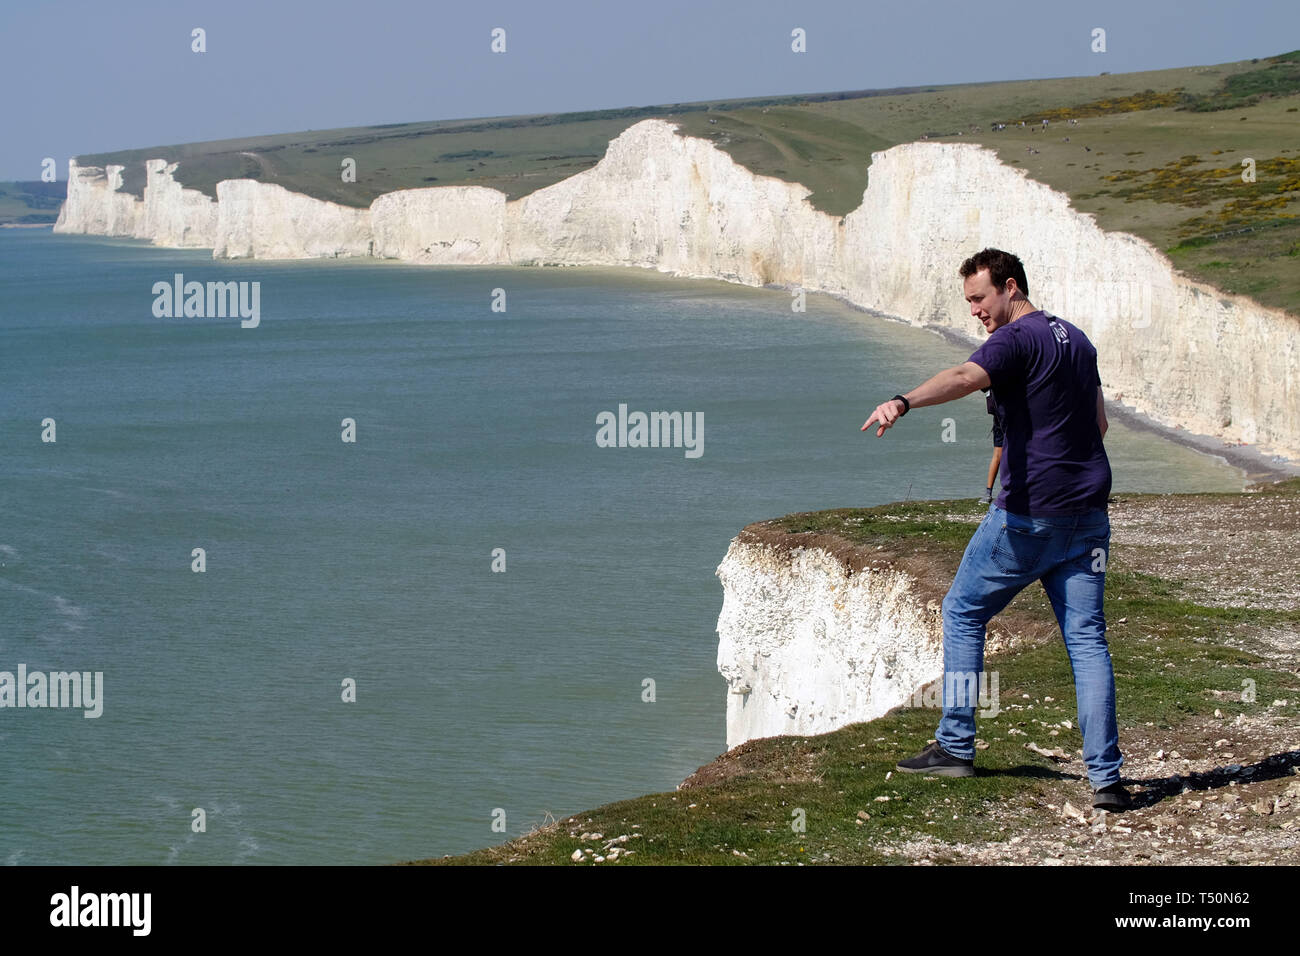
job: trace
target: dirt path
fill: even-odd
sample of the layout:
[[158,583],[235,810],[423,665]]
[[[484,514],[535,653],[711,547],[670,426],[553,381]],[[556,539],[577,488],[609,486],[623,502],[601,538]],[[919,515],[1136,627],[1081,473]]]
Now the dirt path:
[[1139,503],[1120,494],[1109,505],[1112,530],[1112,551],[1123,555],[1127,564],[1181,585],[1180,598],[1215,607],[1239,606],[1281,609],[1296,608],[1300,589],[1300,502],[1293,496],[1259,492],[1254,494],[1152,497],[1144,496]]

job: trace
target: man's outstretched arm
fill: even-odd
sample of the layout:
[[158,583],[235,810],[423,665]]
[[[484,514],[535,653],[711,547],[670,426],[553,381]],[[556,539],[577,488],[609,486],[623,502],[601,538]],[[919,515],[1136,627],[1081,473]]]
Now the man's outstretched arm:
[[[991,381],[987,372],[978,364],[969,362],[944,370],[911,391],[903,394],[911,407],[922,407],[940,404],[962,397],[980,389],[990,387]],[[863,432],[874,422],[881,423],[876,436],[882,437],[885,430],[893,425],[904,412],[904,404],[896,400],[891,400],[878,406],[862,427]]]

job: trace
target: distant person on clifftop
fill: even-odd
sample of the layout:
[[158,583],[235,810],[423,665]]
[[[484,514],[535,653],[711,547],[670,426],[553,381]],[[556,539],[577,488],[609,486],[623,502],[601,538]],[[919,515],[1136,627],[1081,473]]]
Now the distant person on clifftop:
[[1003,453],[1004,436],[1003,431],[998,420],[994,397],[990,389],[981,389],[986,395],[988,413],[993,416],[992,434],[994,449],[987,476],[987,487],[984,495],[977,500],[979,504],[991,504],[994,482],[999,471]]
[[1125,810],[1132,802],[1121,781],[1114,678],[1102,605],[1111,532],[1107,508],[1113,475],[1102,443],[1107,426],[1094,346],[1076,325],[1031,306],[1023,264],[1016,255],[988,247],[963,262],[959,269],[972,313],[991,334],[966,363],[940,372],[923,384],[876,407],[861,430],[878,423],[877,438],[911,409],[956,400],[978,389],[990,388],[1004,434],[1000,494],[972,536],[942,606],[944,640],[943,713],[932,745],[896,765],[901,772],[960,777],[974,776],[976,688],[983,671],[986,624],[1024,588],[1040,580],[1058,620],[1073,671],[1084,760],[1097,809]]

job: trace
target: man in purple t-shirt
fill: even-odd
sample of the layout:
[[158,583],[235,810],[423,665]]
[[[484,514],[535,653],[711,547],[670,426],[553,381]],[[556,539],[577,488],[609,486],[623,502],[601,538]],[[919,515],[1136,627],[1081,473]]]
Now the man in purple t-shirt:
[[1028,585],[1041,580],[1061,628],[1074,675],[1084,761],[1093,790],[1093,806],[1114,811],[1131,807],[1131,798],[1121,783],[1114,681],[1103,612],[1105,566],[1109,551],[1110,526],[1106,509],[1112,474],[1102,442],[1107,427],[1095,348],[1080,329],[1065,320],[1031,306],[1023,263],[1014,255],[990,247],[961,263],[965,299],[990,335],[967,362],[939,373],[912,391],[879,405],[861,429],[878,422],[878,438],[911,408],[940,404],[986,388],[1004,432],[1000,495],[971,538],[943,606],[944,646],[943,713],[934,742],[915,757],[897,763],[899,771],[941,776],[974,776],[976,686],[988,687],[982,668],[986,624]]

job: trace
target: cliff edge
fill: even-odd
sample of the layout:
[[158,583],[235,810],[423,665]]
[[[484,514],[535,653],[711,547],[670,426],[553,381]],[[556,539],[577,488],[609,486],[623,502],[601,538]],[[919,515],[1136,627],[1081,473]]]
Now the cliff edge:
[[[1134,795],[1134,809],[1117,815],[1091,810],[1069,663],[1047,598],[1038,586],[1025,589],[989,626],[996,645],[985,666],[1000,673],[997,705],[977,719],[976,776],[960,780],[899,774],[893,767],[931,739],[939,714],[935,700],[924,695],[873,719],[853,721],[846,712],[837,730],[751,738],[693,772],[673,791],[640,796],[541,822],[504,844],[422,864],[678,865],[1009,864],[1268,865],[1300,862],[1300,740],[1297,736],[1300,554],[1291,546],[1300,530],[1300,478],[1235,494],[1118,495],[1110,503],[1112,538],[1105,607],[1116,678],[1123,780]],[[868,621],[834,623],[846,639],[871,635],[869,623],[891,615],[923,643],[915,648],[877,628],[878,663],[911,654],[918,674],[928,666],[928,604],[945,592],[981,509],[970,503],[940,500],[796,515],[747,527],[729,553],[734,600],[757,600],[754,612],[728,611],[754,623],[752,639],[735,630],[728,659],[746,660],[749,647],[758,669],[806,674],[809,686],[781,685],[802,704],[845,682],[844,665],[858,645],[832,650],[810,622],[858,603]],[[868,594],[895,594],[894,607],[869,607]],[[761,672],[751,690],[777,683]],[[817,659],[833,670],[820,674],[810,665]],[[801,647],[809,659],[787,665]],[[867,679],[870,671],[859,663],[855,679]],[[762,593],[777,583],[790,594]]]

